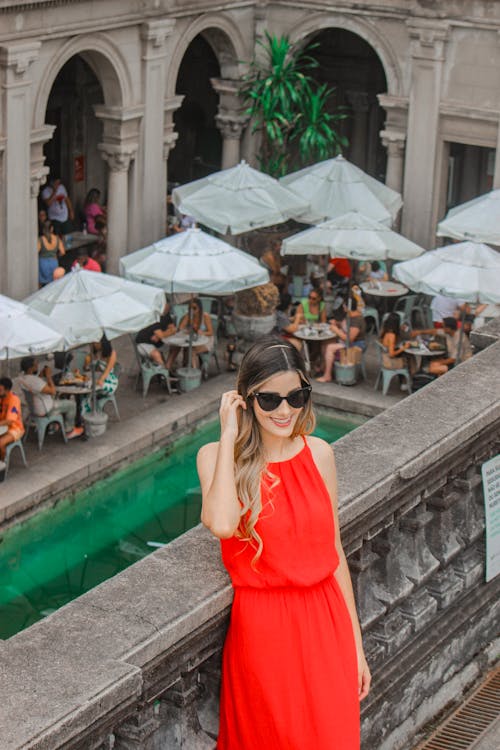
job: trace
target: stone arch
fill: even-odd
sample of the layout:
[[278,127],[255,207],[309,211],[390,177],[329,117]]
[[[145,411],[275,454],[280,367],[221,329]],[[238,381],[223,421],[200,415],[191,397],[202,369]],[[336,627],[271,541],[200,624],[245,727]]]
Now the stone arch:
[[38,88],[33,111],[33,125],[35,129],[43,126],[49,97],[54,83],[59,72],[72,57],[79,55],[89,65],[101,85],[106,106],[124,107],[132,103],[132,87],[130,75],[124,58],[116,45],[106,35],[99,34],[95,35],[83,35],[72,39],[65,43],[56,54],[52,56]]
[[247,46],[243,37],[238,27],[233,21],[223,14],[212,14],[208,13],[197,19],[187,28],[175,47],[169,66],[166,95],[168,99],[175,95],[177,77],[181,62],[191,42],[197,35],[201,34],[211,46],[219,62],[222,78],[237,78],[238,74],[240,61],[252,55],[251,50]]
[[395,96],[403,96],[403,75],[395,53],[385,37],[379,32],[375,25],[358,17],[351,17],[334,13],[322,13],[304,17],[291,28],[288,33],[292,42],[298,44],[305,43],[307,39],[321,31],[330,28],[336,28],[351,32],[359,36],[371,46],[378,57],[384,70],[387,82],[388,94]]

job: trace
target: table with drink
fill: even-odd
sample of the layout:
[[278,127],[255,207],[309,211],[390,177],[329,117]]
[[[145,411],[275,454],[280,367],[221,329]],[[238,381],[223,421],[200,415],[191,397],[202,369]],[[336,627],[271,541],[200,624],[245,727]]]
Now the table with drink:
[[307,371],[311,372],[311,364],[308,346],[308,342],[319,342],[321,343],[330,341],[336,338],[336,334],[331,329],[329,323],[314,323],[301,326],[298,330],[293,333],[293,336],[303,341],[304,343],[304,349],[303,353]]

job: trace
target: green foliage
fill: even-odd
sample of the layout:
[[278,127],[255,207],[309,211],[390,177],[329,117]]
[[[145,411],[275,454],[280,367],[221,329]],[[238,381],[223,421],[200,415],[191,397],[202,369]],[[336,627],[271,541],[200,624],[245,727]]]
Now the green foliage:
[[[336,131],[336,124],[347,116],[342,111],[328,112],[328,100],[334,91],[325,84],[319,86],[309,72],[318,66],[317,61],[309,54],[315,45],[311,45],[307,50],[293,49],[288,36],[276,37],[266,32],[265,39],[257,41],[264,53],[262,60],[254,59],[250,64],[249,73],[245,76],[240,93],[248,107],[246,111],[252,120],[252,132],[260,131],[262,135],[262,146],[259,159],[262,170],[276,177],[286,174],[293,167],[334,156],[340,153],[342,147],[347,145],[347,140]],[[294,153],[299,158],[299,164],[291,164]]]

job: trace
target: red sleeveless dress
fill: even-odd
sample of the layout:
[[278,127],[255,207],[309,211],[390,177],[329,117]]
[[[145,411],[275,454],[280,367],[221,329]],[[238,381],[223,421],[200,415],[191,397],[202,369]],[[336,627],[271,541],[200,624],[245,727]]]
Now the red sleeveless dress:
[[269,471],[280,480],[275,487],[266,476],[262,481],[262,510],[256,526],[264,545],[256,570],[251,565],[256,549],[235,537],[221,541],[223,561],[232,579],[234,596],[230,623],[223,654],[218,750],[359,750],[359,705],[357,681],[357,660],[351,620],[341,590],[333,575],[338,564],[333,515],[329,494],[306,441],[301,451],[290,460],[268,464]]

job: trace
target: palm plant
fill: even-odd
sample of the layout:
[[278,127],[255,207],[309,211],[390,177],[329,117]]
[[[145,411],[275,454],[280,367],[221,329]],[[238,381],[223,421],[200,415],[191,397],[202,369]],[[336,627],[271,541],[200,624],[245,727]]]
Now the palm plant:
[[249,66],[249,72],[244,78],[240,93],[244,102],[248,104],[246,112],[252,119],[252,132],[262,132],[262,144],[259,160],[262,170],[274,176],[281,176],[291,169],[293,158],[298,158],[300,166],[311,161],[337,155],[343,146],[347,146],[347,140],[335,130],[335,124],[346,116],[342,111],[328,112],[328,101],[334,91],[326,86],[317,84],[309,72],[318,66],[318,62],[309,54],[315,44],[305,50],[294,48],[287,36],[275,37],[266,32],[264,40],[257,40],[264,53],[263,59],[254,59]]

